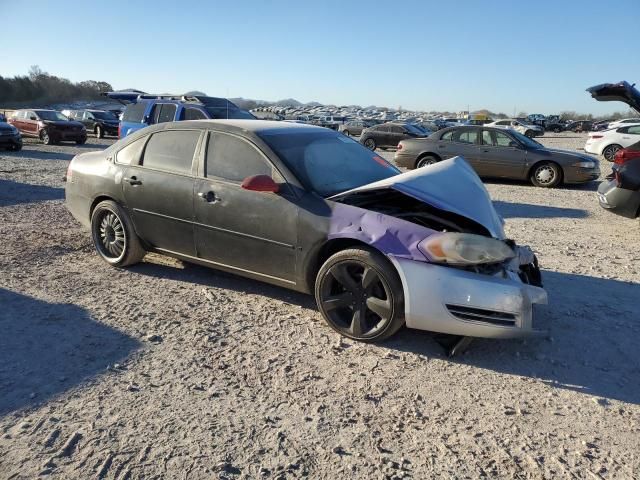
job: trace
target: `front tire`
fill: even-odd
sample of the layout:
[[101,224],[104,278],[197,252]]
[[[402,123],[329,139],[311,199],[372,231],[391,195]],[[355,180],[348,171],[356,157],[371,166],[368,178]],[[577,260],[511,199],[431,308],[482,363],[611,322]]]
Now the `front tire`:
[[534,166],[529,177],[532,184],[538,187],[549,188],[553,188],[559,185],[562,180],[562,171],[557,164],[550,162],[544,162]]
[[52,138],[48,133],[47,131],[43,130],[40,135],[40,138],[44,145],[51,145],[54,143]]
[[349,137],[350,136],[351,136],[350,132],[347,130],[343,130],[343,132],[342,132],[344,135]]
[[320,269],[316,277],[315,296],[318,307],[324,318],[331,328],[349,338],[364,342],[376,342],[385,340],[397,332],[404,324],[404,299],[402,285],[397,273],[388,260],[377,251],[364,248],[353,248],[338,252],[329,258]]
[[86,143],[87,139],[87,137],[82,137],[78,139],[77,138],[76,143],[78,145],[82,145]]
[[364,142],[364,146],[370,150],[373,151],[375,151],[377,146],[375,140],[372,138],[367,138]]
[[613,144],[608,146],[603,150],[602,154],[605,159],[610,162],[613,162],[615,158],[615,153],[622,148],[621,146],[616,144]]
[[533,138],[535,135],[535,134],[532,130],[528,130],[525,132],[525,136],[529,138]]
[[95,134],[98,139],[100,139],[104,138],[104,132],[103,128],[99,125],[97,125],[95,130]]
[[123,267],[137,263],[143,258],[146,252],[142,246],[140,241],[127,214],[122,207],[113,201],[107,200],[98,204],[92,213],[91,222],[92,239],[97,252],[104,261],[115,267]]

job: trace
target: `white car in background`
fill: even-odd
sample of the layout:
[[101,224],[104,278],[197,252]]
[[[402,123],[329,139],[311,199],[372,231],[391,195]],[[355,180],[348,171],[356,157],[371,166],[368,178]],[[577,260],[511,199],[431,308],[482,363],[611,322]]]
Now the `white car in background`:
[[584,148],[585,152],[598,155],[602,155],[607,161],[613,162],[616,152],[622,148],[628,147],[635,143],[640,141],[640,124],[635,125],[629,125],[603,131],[590,132]]
[[607,129],[612,129],[621,127],[626,126],[630,124],[640,124],[640,118],[626,118],[628,119],[623,119],[615,121],[608,123]]
[[488,123],[484,126],[505,129],[510,129],[522,134],[530,138],[544,135],[544,129],[537,125],[527,124],[520,121],[516,119],[503,119]]

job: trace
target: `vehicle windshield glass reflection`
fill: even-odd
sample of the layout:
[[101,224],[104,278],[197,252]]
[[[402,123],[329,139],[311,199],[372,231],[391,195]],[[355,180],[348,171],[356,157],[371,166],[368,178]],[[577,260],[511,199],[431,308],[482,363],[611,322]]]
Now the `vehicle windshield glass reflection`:
[[259,135],[306,187],[324,197],[329,197],[333,195],[399,174],[399,170],[381,157],[353,140],[333,131],[312,131],[308,130],[297,132],[288,130],[258,133]]
[[511,132],[514,137],[528,148],[537,149],[543,148],[545,147],[541,144],[523,135],[518,132]]

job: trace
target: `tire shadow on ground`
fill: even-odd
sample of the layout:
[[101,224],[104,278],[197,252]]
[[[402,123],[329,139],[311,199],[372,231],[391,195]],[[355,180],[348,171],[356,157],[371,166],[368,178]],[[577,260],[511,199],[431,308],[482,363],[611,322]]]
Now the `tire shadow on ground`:
[[0,415],[42,404],[49,399],[65,392],[105,372],[108,366],[122,361],[140,346],[137,341],[123,333],[94,320],[84,309],[72,304],[51,303],[0,287],[0,388]]

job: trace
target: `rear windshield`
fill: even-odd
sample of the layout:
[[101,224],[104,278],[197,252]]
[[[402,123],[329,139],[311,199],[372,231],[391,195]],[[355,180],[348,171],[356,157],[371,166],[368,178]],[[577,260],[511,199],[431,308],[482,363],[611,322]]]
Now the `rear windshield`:
[[397,175],[400,171],[381,157],[358,143],[340,133],[328,130],[305,130],[298,131],[293,130],[259,132],[258,134],[281,159],[306,188],[324,197],[328,197],[363,185]]
[[95,118],[99,119],[104,120],[118,121],[118,119],[113,113],[109,112],[91,111]]
[[125,109],[122,117],[122,121],[127,122],[133,122],[138,123],[142,122],[143,118],[146,109],[147,103],[136,103],[134,104],[128,105]]

